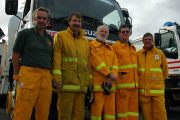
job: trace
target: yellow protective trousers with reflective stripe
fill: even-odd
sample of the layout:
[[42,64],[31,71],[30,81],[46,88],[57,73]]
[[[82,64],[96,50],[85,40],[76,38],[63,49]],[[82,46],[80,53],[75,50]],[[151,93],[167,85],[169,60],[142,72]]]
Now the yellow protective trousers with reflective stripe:
[[50,105],[51,101],[52,89],[52,77],[49,70],[45,69],[37,68],[22,66],[19,73],[19,77],[17,85],[16,96],[16,100],[14,110],[14,120],[30,120],[33,108],[35,107],[36,111],[36,120],[48,120],[49,110]]
[[58,120],[84,120],[84,105],[85,93],[83,92],[74,92],[62,91],[58,93],[58,100],[57,104],[58,114]]
[[165,106],[165,102],[164,95],[152,96],[148,96],[140,95],[139,98],[141,109],[143,114],[144,120],[167,120],[167,118]]
[[105,95],[104,92],[94,92],[94,100],[91,106],[91,120],[102,120],[103,117],[103,120],[115,120],[115,92],[111,92],[111,94],[109,95]]
[[139,115],[138,110],[138,90],[135,88],[127,89],[123,88],[125,89],[118,89],[116,92],[116,115],[117,119],[115,120],[138,120]]

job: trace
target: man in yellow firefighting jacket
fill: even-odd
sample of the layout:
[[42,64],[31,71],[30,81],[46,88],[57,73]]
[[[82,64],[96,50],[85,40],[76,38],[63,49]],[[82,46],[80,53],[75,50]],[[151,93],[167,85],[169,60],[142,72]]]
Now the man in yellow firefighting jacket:
[[164,81],[167,77],[168,73],[168,70],[166,58],[162,51],[153,46],[153,37],[151,33],[146,33],[145,35],[144,33],[143,39],[144,47],[139,51],[138,52],[138,61],[139,81],[139,94],[140,104],[142,109],[143,115],[145,120],[167,120],[165,105],[164,92]]
[[65,30],[57,33],[57,34],[54,39],[54,47],[53,68],[53,84],[57,87],[58,91],[58,101],[57,105],[58,111],[58,119],[61,120],[83,120],[84,118],[84,102],[85,92],[87,91],[87,87],[90,83],[90,69],[89,56],[90,52],[88,40],[85,39],[83,30],[81,29],[82,19],[80,13],[76,12],[73,12],[69,17],[68,24],[69,22],[69,27]]
[[109,30],[108,26],[104,25],[102,25],[97,28],[97,38],[91,42],[90,43],[91,53],[90,57],[90,61],[92,68],[92,80],[94,87],[93,86],[93,91],[94,99],[91,108],[91,120],[101,120],[103,117],[103,120],[115,120],[115,99],[116,83],[118,72],[118,61],[113,48],[111,45],[105,42],[109,34]]
[[119,64],[119,79],[117,82],[116,101],[116,112],[117,120],[138,120],[138,83],[137,64],[137,56],[135,47],[130,43],[129,42],[130,30],[128,25],[122,25],[121,27],[120,25],[119,32],[120,40],[117,41],[113,46],[117,56]]

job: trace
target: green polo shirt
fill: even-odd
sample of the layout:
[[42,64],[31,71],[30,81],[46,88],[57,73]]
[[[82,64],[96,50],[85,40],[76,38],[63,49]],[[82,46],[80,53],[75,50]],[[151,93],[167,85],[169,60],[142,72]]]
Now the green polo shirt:
[[21,54],[21,58],[20,63],[22,66],[36,67],[48,69],[51,68],[51,64],[52,50],[52,40],[53,40],[51,36],[46,33],[44,34],[46,35],[42,36],[36,32],[35,28],[31,28],[29,29],[25,29],[19,32],[16,39],[15,44],[13,48],[13,52],[19,53]]

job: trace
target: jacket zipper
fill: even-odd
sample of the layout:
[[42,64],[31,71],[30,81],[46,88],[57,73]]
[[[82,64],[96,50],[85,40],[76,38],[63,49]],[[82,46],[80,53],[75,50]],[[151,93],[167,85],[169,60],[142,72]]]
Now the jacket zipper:
[[[135,68],[133,66],[133,72],[134,78],[135,88],[137,88],[135,78]],[[134,65],[131,53],[131,45],[129,44],[130,53],[132,65]]]

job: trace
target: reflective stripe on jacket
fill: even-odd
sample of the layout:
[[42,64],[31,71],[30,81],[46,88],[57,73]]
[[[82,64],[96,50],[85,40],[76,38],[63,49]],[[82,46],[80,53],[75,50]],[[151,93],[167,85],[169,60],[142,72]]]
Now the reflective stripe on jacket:
[[136,88],[138,87],[138,83],[137,66],[137,56],[135,47],[131,44],[130,43],[126,44],[127,43],[122,43],[119,41],[117,41],[113,46],[117,56],[119,64],[119,80],[117,84],[117,89],[124,88]]
[[152,50],[148,51],[146,51],[143,49],[142,48],[139,52],[138,50],[138,65],[139,83],[139,93],[145,95],[153,95],[164,94],[164,81],[167,77],[168,73],[168,70],[166,58],[163,52],[160,50],[154,47],[153,46]]
[[69,27],[68,29],[57,33],[57,34],[54,39],[54,47],[53,66],[53,71],[52,69],[53,76],[55,81],[62,81],[63,87],[62,86],[62,91],[86,91],[86,86],[90,84],[90,67],[89,56],[90,52],[89,43],[83,36],[83,32],[81,29],[80,34],[78,37],[73,37],[73,34]]

